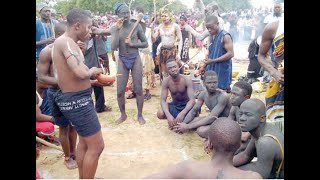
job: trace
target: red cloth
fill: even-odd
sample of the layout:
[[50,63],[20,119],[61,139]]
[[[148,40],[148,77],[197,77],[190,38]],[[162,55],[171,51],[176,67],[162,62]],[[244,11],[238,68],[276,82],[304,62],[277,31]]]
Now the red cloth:
[[36,167],[36,179],[41,179],[40,175]]
[[36,132],[50,132],[54,131],[54,126],[52,122],[36,122]]

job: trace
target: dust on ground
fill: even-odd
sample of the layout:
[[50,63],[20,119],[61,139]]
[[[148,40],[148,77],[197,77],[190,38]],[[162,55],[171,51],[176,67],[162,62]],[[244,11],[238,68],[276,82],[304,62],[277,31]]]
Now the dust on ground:
[[[120,117],[120,112],[117,104],[116,95],[116,85],[103,87],[107,106],[108,105],[112,107],[112,111],[98,114],[99,119],[102,127],[101,131],[104,139],[105,147],[100,157],[98,167],[96,173],[96,178],[111,179],[117,179],[142,178],[146,176],[160,171],[181,161],[190,159],[197,160],[210,160],[210,156],[205,153],[203,139],[198,136],[194,131],[180,135],[169,130],[166,120],[158,120],[156,116],[157,111],[160,107],[160,81],[157,79],[157,87],[151,90],[152,98],[144,102],[143,113],[146,123],[141,126],[137,121],[136,99],[126,99],[126,110],[128,117],[126,121],[119,125],[115,125],[115,121]],[[37,167],[41,176],[46,179],[78,179],[78,169],[71,170],[67,169],[63,163],[63,153],[59,151],[45,146],[40,146],[41,153],[37,163]],[[248,42],[246,45],[240,44],[235,46],[235,57],[233,60],[233,71],[239,72],[238,76],[246,73],[249,61],[246,57],[244,48],[248,48]],[[256,97],[264,101],[264,93],[254,93],[251,97]],[[115,63],[110,61],[111,74],[116,74],[115,69]],[[207,113],[203,105],[200,116],[205,116]],[[195,49],[190,49],[190,58],[198,51]],[[56,126],[56,132],[58,132],[58,126]]]

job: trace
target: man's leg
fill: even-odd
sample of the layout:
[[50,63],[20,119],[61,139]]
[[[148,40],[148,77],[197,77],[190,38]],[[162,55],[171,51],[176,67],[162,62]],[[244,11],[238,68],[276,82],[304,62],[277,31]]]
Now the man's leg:
[[132,69],[133,88],[133,92],[134,91],[136,95],[136,99],[138,112],[138,121],[140,125],[142,125],[146,123],[142,115],[142,112],[144,100],[142,86],[142,79],[143,73],[142,75],[143,69],[142,63],[139,55],[136,60]]
[[97,112],[97,113],[104,112],[109,110],[107,106],[105,104],[104,90],[103,87],[96,86],[92,86],[94,91],[96,101],[95,108]]
[[160,108],[157,113],[157,115],[158,119],[162,120],[167,118],[164,112],[161,107]]
[[76,153],[76,159],[78,167],[79,173],[79,179],[83,179],[83,162],[85,155],[86,152],[88,148],[87,145],[84,140],[80,135],[79,137],[79,142],[77,146]]
[[87,149],[84,156],[82,164],[82,178],[85,179],[94,179],[94,178],[98,164],[98,161],[101,154],[104,148],[104,142],[102,137],[101,130],[95,134],[87,137],[80,137],[80,139],[83,138],[84,141],[87,146]]
[[118,76],[117,77],[117,100],[119,108],[121,113],[121,116],[116,122],[118,125],[127,119],[127,116],[125,110],[125,91],[129,76],[129,70],[127,69],[126,68],[120,59],[118,61],[118,70],[117,74],[122,74]]
[[196,132],[200,137],[208,139],[208,133],[210,126],[211,125],[206,125],[208,126],[202,126],[198,127]]
[[77,168],[77,164],[76,163],[71,157],[70,148],[69,133],[69,127],[68,125],[66,126],[59,126],[59,137],[64,154],[65,160],[64,158],[64,163],[68,169],[72,169]]
[[77,137],[78,136],[76,131],[74,127],[70,125],[69,126],[69,134],[68,132],[70,151],[70,157],[72,157],[75,161],[76,156],[75,158],[75,151],[76,147]]

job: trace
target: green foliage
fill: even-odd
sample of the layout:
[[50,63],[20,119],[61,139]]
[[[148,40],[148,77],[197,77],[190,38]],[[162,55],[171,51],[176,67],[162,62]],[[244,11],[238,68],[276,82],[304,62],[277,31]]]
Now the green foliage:
[[[75,7],[76,7],[89,10],[95,13],[96,12],[98,11],[104,13],[108,11],[113,11],[113,6],[118,2],[123,2],[127,4],[129,7],[130,1],[131,0],[67,0],[65,1],[59,1],[54,8],[58,11],[56,12],[66,15],[69,10]],[[145,12],[149,12],[150,13],[154,11],[154,7],[153,0],[132,0],[131,7],[132,11],[135,7],[139,6],[143,7]],[[172,2],[172,4],[168,5],[168,9],[174,12],[182,12],[188,9],[187,8],[181,1],[182,0],[177,0]],[[156,8],[158,12],[161,7],[162,7],[168,4],[168,0],[155,0],[156,4]],[[39,1],[44,1],[42,0],[36,0]]]
[[[225,12],[233,11],[235,10],[239,10],[250,9],[251,7],[250,0],[215,0],[217,3],[220,9],[220,13]],[[206,5],[213,1],[211,0],[203,0],[203,3]]]
[[54,8],[56,9],[57,13],[61,14],[66,15],[69,10],[71,10],[71,9],[76,7],[76,0],[69,0],[67,1],[60,1],[56,4]]
[[[150,13],[154,11],[154,5],[153,0],[136,0],[134,1],[133,1],[131,5],[131,9],[134,9],[135,7],[140,6],[144,8],[145,14],[146,12],[150,12]],[[158,12],[160,8],[169,3],[168,2],[167,0],[155,0],[157,12]],[[129,1],[128,4],[129,6]]]
[[56,9],[58,13],[62,13],[62,14],[66,15],[68,11],[75,7],[85,9],[95,13],[96,12],[104,13],[108,11],[113,11],[113,7],[116,2],[126,2],[123,0],[122,1],[116,0],[69,0],[67,1],[60,1],[56,4],[55,9]]

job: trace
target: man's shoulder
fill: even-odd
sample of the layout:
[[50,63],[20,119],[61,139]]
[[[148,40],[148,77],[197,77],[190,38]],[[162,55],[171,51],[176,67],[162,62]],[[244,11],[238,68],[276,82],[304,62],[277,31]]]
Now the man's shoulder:
[[49,44],[51,45],[47,45],[40,53],[41,54],[47,54],[51,53],[51,52],[53,45],[54,44]]
[[216,96],[219,98],[224,99],[228,99],[229,97],[227,93],[225,91],[221,90],[217,90]]
[[260,148],[268,147],[268,149],[274,147],[278,146],[277,143],[274,138],[268,135],[264,135],[260,137],[259,137],[256,142],[256,144],[257,148],[262,147]]
[[71,38],[64,35],[63,35],[59,37],[55,40],[54,45],[54,46],[64,44],[73,45],[71,44],[76,44],[72,38],[71,40]]

